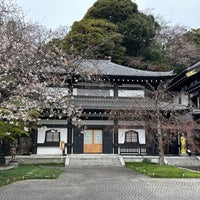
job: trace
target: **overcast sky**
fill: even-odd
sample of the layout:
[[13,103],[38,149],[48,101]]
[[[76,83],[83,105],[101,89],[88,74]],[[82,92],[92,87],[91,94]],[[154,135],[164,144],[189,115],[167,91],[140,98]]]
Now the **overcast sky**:
[[[93,4],[97,0],[16,0],[17,4],[22,7],[25,13],[27,18],[35,22],[39,22],[40,24],[44,25],[49,28],[55,28],[61,26],[70,26],[74,23],[72,22],[81,20],[87,11]],[[166,21],[170,22],[175,25],[177,24],[185,26],[188,28],[200,28],[200,0],[133,0],[133,2],[137,3],[139,11],[145,11],[148,9],[152,10],[152,12],[155,16],[159,15],[163,17]]]

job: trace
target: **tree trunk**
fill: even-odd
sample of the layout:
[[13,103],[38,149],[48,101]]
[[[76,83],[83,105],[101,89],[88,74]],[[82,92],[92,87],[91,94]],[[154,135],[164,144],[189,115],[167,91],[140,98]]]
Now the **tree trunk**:
[[159,161],[159,162],[161,166],[165,164],[164,161],[164,157],[163,142],[162,134],[161,125],[161,120],[160,118],[161,116],[159,103],[158,96],[158,91],[156,91],[155,96],[155,104],[156,114],[155,112],[156,118],[156,127],[157,131],[158,143]]
[[161,127],[160,118],[159,120],[159,115],[157,115],[157,129],[158,143],[159,158],[159,161],[160,165],[164,165],[165,164],[164,161],[164,156],[163,141]]

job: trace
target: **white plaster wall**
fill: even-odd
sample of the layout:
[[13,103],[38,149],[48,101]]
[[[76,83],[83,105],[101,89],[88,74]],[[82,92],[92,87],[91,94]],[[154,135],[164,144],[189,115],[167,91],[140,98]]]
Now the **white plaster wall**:
[[40,155],[60,155],[62,152],[59,147],[60,146],[56,147],[38,147],[37,150],[37,154]]
[[179,97],[180,99],[179,95],[177,95],[174,100],[174,104],[175,103],[179,104]]
[[123,144],[125,140],[125,132],[132,130],[136,131],[137,132],[138,132],[139,143],[142,144],[146,144],[145,129],[119,129],[118,132],[118,142],[119,144]]
[[[50,128],[43,128],[39,128],[38,130],[38,134],[37,143],[44,143],[45,141],[45,134],[47,130],[50,130]],[[61,141],[65,141],[66,144],[67,142],[67,128],[51,128],[52,129],[58,130],[59,133],[60,131],[60,139]]]
[[73,88],[73,95],[76,96],[77,96],[77,88]]
[[184,94],[183,90],[182,92],[176,95],[174,101],[174,103],[180,104],[181,101],[181,105],[188,106],[189,104],[189,100],[188,95]]
[[45,141],[45,133],[47,129],[43,128],[39,128],[38,131],[37,139],[37,143],[44,143]]
[[183,94],[185,93],[181,93],[181,104],[187,106],[189,105],[188,96],[188,95]]
[[118,96],[121,97],[144,97],[144,90],[118,90]]
[[81,89],[73,88],[73,95],[75,96],[79,95],[90,96],[114,96],[114,90],[112,89],[88,89],[90,88],[86,89]]

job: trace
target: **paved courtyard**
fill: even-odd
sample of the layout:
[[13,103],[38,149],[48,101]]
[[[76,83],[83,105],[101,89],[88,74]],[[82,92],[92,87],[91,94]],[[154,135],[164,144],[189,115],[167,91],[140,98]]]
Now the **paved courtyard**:
[[20,181],[0,188],[0,199],[3,200],[172,200],[176,199],[183,200],[200,200],[200,179],[155,179],[144,176],[125,168],[120,167],[112,168],[101,167],[89,168],[68,168],[66,167],[63,174],[56,180],[30,180]]

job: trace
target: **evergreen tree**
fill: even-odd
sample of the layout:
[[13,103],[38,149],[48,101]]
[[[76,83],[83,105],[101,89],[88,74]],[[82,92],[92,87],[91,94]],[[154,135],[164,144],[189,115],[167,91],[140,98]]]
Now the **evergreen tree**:
[[97,0],[94,4],[88,11],[82,20],[74,23],[71,30],[64,40],[63,44],[66,51],[70,51],[71,47],[75,48],[79,52],[86,53],[85,57],[102,58],[106,56],[112,56],[112,61],[120,64],[124,64],[127,60],[127,56],[144,56],[144,52],[151,42],[152,39],[155,35],[156,25],[157,25],[153,17],[154,16],[148,16],[138,11],[137,5],[130,0]]
[[101,19],[84,19],[79,22],[76,22],[73,24],[71,32],[68,34],[63,43],[63,46],[65,50],[69,52],[74,51],[78,52],[78,53],[87,58],[90,58],[101,59],[105,57],[112,57],[113,61],[119,63],[121,63],[124,57],[125,49],[121,44],[123,40],[123,39],[120,33],[118,33],[117,29],[118,29],[116,25],[108,21]]

